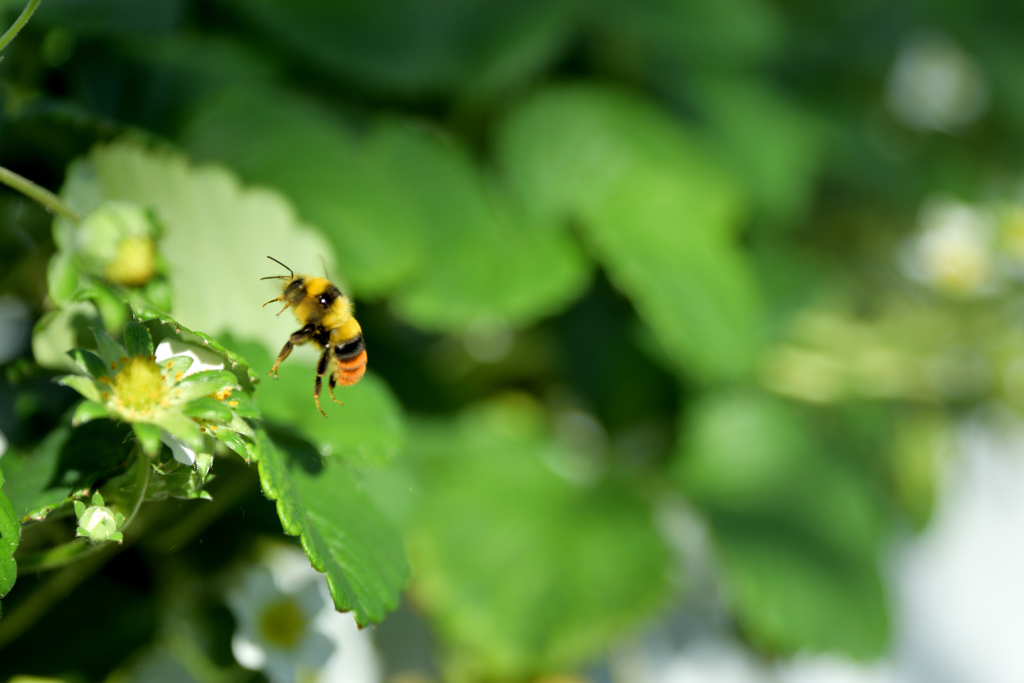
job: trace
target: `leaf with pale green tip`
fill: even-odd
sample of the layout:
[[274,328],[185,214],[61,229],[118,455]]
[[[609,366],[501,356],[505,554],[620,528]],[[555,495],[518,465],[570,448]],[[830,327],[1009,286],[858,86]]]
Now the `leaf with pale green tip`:
[[60,377],[56,379],[57,383],[73,389],[90,401],[98,403],[103,403],[102,393],[106,390],[104,386],[92,378],[78,375],[70,375]]
[[19,544],[20,538],[20,523],[9,500],[3,492],[4,476],[2,469],[0,469],[0,597],[4,596],[10,591],[14,584],[17,576],[17,566],[13,556]]
[[357,622],[362,626],[383,620],[387,612],[396,608],[408,573],[400,535],[361,491],[355,478],[341,461],[334,459],[321,461],[316,451],[303,441],[282,436],[276,443],[263,431],[257,434],[260,476],[265,495],[277,503],[278,516],[286,533],[300,537],[302,545],[314,568],[326,574],[327,583],[337,610],[352,611]]
[[71,303],[60,310],[47,312],[38,320],[33,329],[32,340],[32,353],[37,362],[43,367],[55,370],[80,373],[80,369],[67,354],[69,349],[90,347],[96,344],[92,329],[102,326],[102,321],[95,305],[91,302]]
[[133,430],[143,449],[146,454],[152,456],[158,454],[162,446],[160,435],[160,428],[154,424],[144,423],[133,423]]
[[134,321],[128,321],[123,328],[123,341],[129,356],[136,356],[149,357],[153,355],[153,343],[149,333],[145,326],[138,322]]
[[76,364],[80,368],[88,375],[97,379],[108,376],[107,366],[103,362],[96,354],[90,351],[82,349],[73,349],[67,352],[68,354]]
[[[298,221],[290,204],[278,192],[265,188],[245,188],[226,167],[192,165],[184,155],[164,149],[158,150],[130,140],[97,145],[88,154],[72,163],[60,195],[82,213],[89,213],[105,200],[125,200],[152,210],[165,229],[160,241],[160,254],[167,262],[175,317],[208,334],[189,332],[219,352],[223,351],[211,337],[227,331],[273,344],[276,335],[262,304],[281,288],[275,283],[259,283],[259,278],[278,272],[265,256],[272,255],[299,270],[319,268],[321,255],[332,267],[331,249],[322,237]],[[139,321],[157,318],[184,329],[137,294],[129,295],[129,303]]]
[[225,370],[208,370],[189,375],[181,380],[175,387],[174,394],[179,401],[188,402],[204,396],[209,396],[227,389],[240,389],[237,378],[232,372]]
[[232,418],[232,413],[230,409],[221,402],[211,397],[201,397],[190,401],[182,406],[181,412],[189,417],[218,422],[229,422]]
[[72,426],[78,426],[84,424],[96,419],[110,418],[110,414],[104,405],[88,400],[84,400],[76,408],[72,418]]

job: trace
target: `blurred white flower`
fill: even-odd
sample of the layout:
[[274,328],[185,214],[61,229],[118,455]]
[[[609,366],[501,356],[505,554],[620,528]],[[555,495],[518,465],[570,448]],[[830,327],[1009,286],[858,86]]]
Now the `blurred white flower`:
[[768,668],[754,659],[750,652],[725,640],[714,638],[699,641],[690,645],[683,651],[657,667],[650,677],[650,683],[777,683]]
[[6,363],[18,357],[29,346],[31,327],[31,316],[27,305],[16,297],[5,295],[0,297],[0,364]]
[[1,459],[7,450],[8,446],[8,441],[6,437],[2,431],[0,431],[0,457]]
[[[177,340],[163,340],[155,350],[155,361],[160,365],[172,357],[181,356],[187,356],[192,358],[192,365],[182,374],[182,378],[201,371],[225,369],[226,365],[223,357],[201,346],[190,344]],[[187,466],[194,466],[196,459],[196,454],[194,450],[165,431],[161,430],[160,440],[170,449],[175,460]]]
[[905,680],[898,675],[892,665],[886,662],[878,662],[867,664],[854,661],[834,655],[819,655],[815,656],[799,655],[793,659],[777,665],[779,683],[898,683]]
[[264,550],[259,564],[247,568],[238,582],[227,591],[226,600],[236,618],[237,629],[232,639],[232,652],[242,667],[261,671],[274,683],[343,681],[347,683],[375,683],[380,680],[376,656],[367,633],[359,631],[351,614],[342,614],[335,611],[323,575],[313,570],[304,554],[289,546],[273,545]]
[[921,230],[909,243],[902,254],[901,263],[907,276],[944,293],[960,296],[975,296],[993,291],[995,283],[995,261],[992,247],[993,229],[991,216],[980,209],[942,197],[933,197],[923,202],[919,219]]
[[955,43],[943,35],[931,33],[915,36],[907,41],[898,54],[889,76],[887,87],[887,102],[892,113],[903,125],[920,130],[950,132],[974,122],[985,112],[989,101],[988,89],[982,72],[974,60]]
[[991,421],[974,423],[963,434],[961,458],[948,474],[945,488],[929,528],[903,550],[895,575],[897,604],[897,648],[902,666],[916,674],[915,680],[960,683],[1016,683],[1024,680],[1024,650],[1020,645],[1020,635],[1024,630],[1024,543],[1024,457],[1024,428],[1016,417],[994,426]]

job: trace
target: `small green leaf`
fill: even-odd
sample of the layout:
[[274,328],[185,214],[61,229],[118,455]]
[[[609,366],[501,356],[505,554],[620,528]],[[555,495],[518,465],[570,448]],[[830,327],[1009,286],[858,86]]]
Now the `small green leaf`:
[[169,358],[162,363],[161,371],[170,377],[172,381],[180,381],[193,363],[193,358],[188,355],[177,355]]
[[96,419],[109,418],[110,414],[104,405],[87,400],[81,402],[77,407],[72,418],[72,425],[77,427]]
[[125,349],[108,335],[103,329],[93,329],[93,333],[96,341],[99,354],[106,365],[112,369],[121,363],[121,359],[127,356]]
[[276,501],[279,518],[286,533],[301,537],[302,545],[314,568],[326,573],[328,586],[337,609],[341,611],[353,611],[357,623],[363,626],[382,620],[387,612],[396,608],[408,571],[400,536],[362,492],[353,476],[341,461],[331,460],[320,463],[316,451],[301,442],[287,443],[288,450],[275,444],[262,430],[257,435],[260,477],[266,497]]
[[88,375],[95,379],[109,376],[106,366],[100,358],[94,353],[90,351],[82,349],[73,349],[67,352],[67,353],[82,370]]
[[221,422],[229,422],[232,418],[232,413],[230,409],[221,402],[211,397],[200,397],[189,402],[183,405],[181,409],[184,414],[190,417],[200,419]]
[[60,310],[45,313],[34,326],[32,338],[32,352],[36,360],[41,366],[51,369],[76,373],[81,371],[67,354],[68,350],[78,347],[90,347],[95,343],[92,328],[102,326],[102,321],[95,305],[91,302],[70,303]]
[[162,445],[160,438],[160,429],[157,425],[146,423],[133,423],[133,430],[146,454],[152,456],[159,453]]
[[213,464],[213,453],[197,452],[196,455],[195,466],[196,470],[199,474],[201,479],[205,481]]
[[17,576],[17,567],[13,555],[19,544],[21,527],[11,503],[3,492],[4,478],[3,470],[0,470],[0,597],[4,596],[10,591],[14,584]]
[[134,321],[129,321],[124,325],[123,332],[123,339],[129,356],[134,356],[149,357],[153,355],[153,343],[149,333],[145,326],[138,322]]
[[103,403],[102,393],[106,391],[106,387],[90,377],[86,377],[78,375],[67,375],[56,379],[57,383],[73,389],[90,401],[98,403]]
[[74,296],[81,283],[81,278],[78,267],[72,254],[64,251],[58,251],[50,260],[47,270],[47,292],[56,304],[62,307],[74,300]]
[[252,397],[248,393],[244,392],[235,392],[228,398],[224,400],[237,415],[244,418],[259,418],[261,413]]
[[153,422],[172,436],[183,442],[192,449],[198,451],[202,446],[202,440],[201,435],[195,422],[179,412],[171,411],[165,411],[154,417]]
[[252,459],[249,447],[244,439],[235,432],[225,429],[218,429],[213,432],[217,439],[226,445],[233,451],[248,462]]

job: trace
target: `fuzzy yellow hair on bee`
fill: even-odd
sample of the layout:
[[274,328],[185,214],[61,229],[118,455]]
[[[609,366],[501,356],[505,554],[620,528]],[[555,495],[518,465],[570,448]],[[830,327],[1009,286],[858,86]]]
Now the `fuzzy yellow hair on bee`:
[[260,280],[280,279],[285,281],[281,295],[265,303],[264,307],[272,303],[283,301],[285,305],[277,315],[290,308],[302,327],[290,335],[269,373],[276,380],[278,367],[288,356],[295,346],[311,342],[323,351],[318,362],[314,393],[314,401],[319,412],[326,417],[319,401],[323,376],[329,372],[329,395],[334,402],[343,405],[333,394],[335,387],[355,384],[364,375],[367,358],[361,327],[354,317],[352,302],[333,284],[326,278],[297,274],[279,260],[268,257],[289,271],[289,275],[268,276]]

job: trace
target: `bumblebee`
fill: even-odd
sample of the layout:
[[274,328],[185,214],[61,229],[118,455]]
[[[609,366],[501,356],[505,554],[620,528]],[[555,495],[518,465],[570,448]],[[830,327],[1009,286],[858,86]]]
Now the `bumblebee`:
[[269,260],[274,261],[289,271],[289,275],[270,276],[260,280],[281,279],[286,281],[281,295],[267,302],[263,306],[283,300],[284,306],[278,316],[290,307],[302,327],[291,335],[280,352],[269,374],[276,379],[279,365],[288,357],[295,346],[310,342],[323,350],[318,363],[314,392],[314,399],[318,410],[326,418],[319,400],[322,388],[322,379],[330,367],[329,382],[329,395],[334,402],[343,405],[333,394],[335,387],[354,385],[364,375],[367,358],[361,327],[353,316],[352,302],[328,279],[306,275],[297,275],[288,266],[268,255]]

